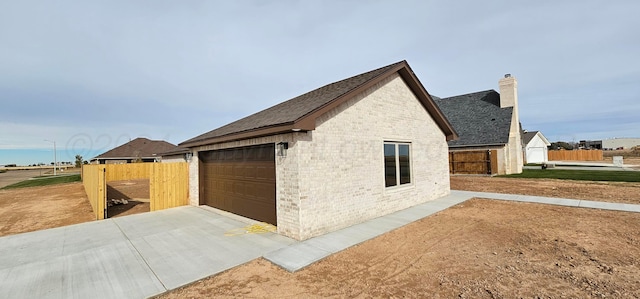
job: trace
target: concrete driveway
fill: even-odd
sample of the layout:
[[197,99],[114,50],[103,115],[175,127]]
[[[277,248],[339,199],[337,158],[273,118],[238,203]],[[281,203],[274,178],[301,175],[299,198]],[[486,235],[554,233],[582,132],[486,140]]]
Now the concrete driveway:
[[218,273],[257,258],[262,257],[291,272],[295,272],[335,253],[423,218],[475,197],[640,213],[640,205],[569,199],[519,195],[461,191],[452,191],[450,195],[320,236],[300,242],[273,233],[224,236],[228,232],[236,232],[249,224],[232,215],[224,216],[205,208],[188,206],[156,212],[135,215],[4,237],[0,238],[0,298],[145,298]]
[[250,261],[267,253],[292,244],[294,240],[272,233],[225,236],[226,232],[241,230],[249,224],[198,207],[186,206],[173,209],[63,227],[4,237],[0,238],[0,298],[146,298]]

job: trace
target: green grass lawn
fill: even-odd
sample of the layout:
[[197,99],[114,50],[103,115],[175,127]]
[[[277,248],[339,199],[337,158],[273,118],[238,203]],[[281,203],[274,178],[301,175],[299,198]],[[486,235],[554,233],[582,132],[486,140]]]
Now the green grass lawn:
[[31,187],[52,185],[65,183],[76,182],[81,181],[80,173],[75,175],[53,176],[52,177],[33,179],[27,180],[10,185],[4,187],[0,189],[11,189]]
[[499,177],[516,178],[544,178],[555,179],[574,180],[597,181],[635,182],[640,182],[640,172],[636,171],[607,171],[585,170],[554,170],[546,169],[548,170],[534,169],[524,169],[521,174],[503,175]]

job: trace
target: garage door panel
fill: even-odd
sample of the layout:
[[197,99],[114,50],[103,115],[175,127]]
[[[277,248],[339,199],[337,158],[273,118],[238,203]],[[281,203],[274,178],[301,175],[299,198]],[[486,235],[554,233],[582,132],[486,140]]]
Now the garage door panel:
[[202,184],[204,188],[201,199],[204,204],[250,218],[276,224],[275,185],[275,148],[274,144],[220,150],[200,153],[200,158],[203,164]]

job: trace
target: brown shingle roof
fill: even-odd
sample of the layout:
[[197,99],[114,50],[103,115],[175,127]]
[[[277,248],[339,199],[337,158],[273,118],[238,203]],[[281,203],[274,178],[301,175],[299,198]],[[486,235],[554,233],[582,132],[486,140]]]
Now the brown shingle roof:
[[448,140],[457,137],[453,129],[412,71],[406,61],[402,61],[384,67],[329,84],[251,115],[216,129],[180,143],[181,147],[190,147],[202,145],[269,135],[300,130],[304,131],[315,129],[315,119],[319,116],[382,80],[392,74],[398,72],[436,121],[446,135]]
[[129,158],[127,159],[136,158],[153,158],[160,157],[162,153],[175,150],[178,146],[162,140],[149,140],[149,139],[140,137],[106,152],[93,158],[94,159],[108,159]]

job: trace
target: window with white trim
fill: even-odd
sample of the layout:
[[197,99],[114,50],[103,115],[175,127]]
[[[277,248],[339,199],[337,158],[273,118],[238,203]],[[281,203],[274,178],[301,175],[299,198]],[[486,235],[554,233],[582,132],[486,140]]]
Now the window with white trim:
[[408,143],[384,142],[384,155],[385,187],[391,187],[411,183],[410,150],[410,144]]

